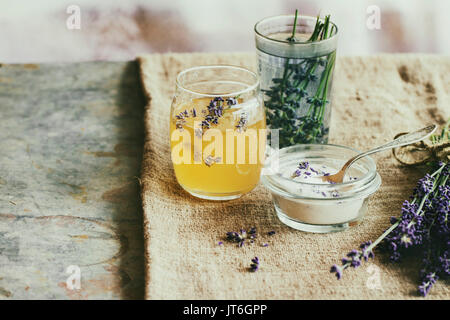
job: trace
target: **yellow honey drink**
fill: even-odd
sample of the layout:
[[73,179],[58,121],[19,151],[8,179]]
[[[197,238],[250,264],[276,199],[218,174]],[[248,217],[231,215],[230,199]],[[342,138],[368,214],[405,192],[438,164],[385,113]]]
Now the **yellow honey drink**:
[[252,190],[258,183],[264,159],[266,132],[265,113],[260,101],[256,96],[248,99],[226,97],[216,97],[212,98],[197,98],[175,104],[172,108],[170,128],[172,161],[176,177],[180,185],[194,195],[230,197],[243,194]]

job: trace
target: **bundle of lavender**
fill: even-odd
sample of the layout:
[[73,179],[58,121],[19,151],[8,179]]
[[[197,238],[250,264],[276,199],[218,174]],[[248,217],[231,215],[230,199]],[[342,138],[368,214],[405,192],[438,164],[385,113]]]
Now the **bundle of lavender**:
[[420,284],[418,288],[419,295],[426,296],[437,280],[449,278],[450,270],[449,266],[450,256],[450,234],[449,199],[450,195],[449,164],[448,160],[450,156],[448,152],[450,137],[449,126],[449,121],[440,134],[431,137],[432,146],[437,147],[430,150],[447,149],[446,155],[441,152],[430,164],[432,168],[431,173],[427,173],[424,178],[420,179],[410,198],[403,203],[400,218],[391,217],[391,226],[377,239],[373,242],[370,241],[362,244],[358,250],[352,250],[342,260],[342,266],[333,265],[330,271],[336,275],[337,279],[341,278],[343,271],[349,267],[357,268],[362,262],[374,257],[373,251],[378,244],[381,251],[389,254],[390,260],[397,263],[404,255],[412,254],[417,255],[418,250],[422,257],[422,266],[420,270]]

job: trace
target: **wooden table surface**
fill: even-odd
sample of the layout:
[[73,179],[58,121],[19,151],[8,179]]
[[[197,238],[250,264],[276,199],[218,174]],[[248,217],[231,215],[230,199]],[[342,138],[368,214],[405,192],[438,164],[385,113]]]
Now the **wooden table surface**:
[[[144,271],[142,217],[138,180],[142,155],[143,135],[143,100],[136,62],[90,62],[72,64],[0,65],[0,299],[109,299],[144,298]],[[80,271],[80,288],[73,282]]]

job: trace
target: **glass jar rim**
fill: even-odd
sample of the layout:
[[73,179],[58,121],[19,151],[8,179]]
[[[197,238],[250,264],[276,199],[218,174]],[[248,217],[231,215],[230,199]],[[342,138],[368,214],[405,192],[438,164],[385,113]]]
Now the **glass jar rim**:
[[[176,83],[177,87],[191,94],[207,97],[232,97],[248,92],[255,90],[259,86],[260,82],[259,76],[254,72],[244,67],[232,65],[228,65],[224,64],[222,65],[218,64],[216,65],[206,65],[196,66],[182,70],[183,71],[179,72],[176,78]],[[247,73],[252,76],[254,80],[252,84],[248,87],[242,90],[234,91],[229,93],[223,94],[209,94],[189,89],[184,86],[181,81],[181,77],[189,72],[193,72],[199,70],[205,70],[208,69],[219,69],[238,70]]]
[[[322,40],[310,42],[306,41],[299,41],[291,42],[287,40],[281,40],[272,38],[263,34],[258,30],[258,26],[263,23],[272,20],[276,20],[282,18],[291,18],[295,19],[295,15],[290,14],[288,15],[284,15],[270,16],[262,19],[255,24],[254,30],[257,35],[262,37],[267,40],[277,43],[287,44],[295,46],[309,45],[313,44],[323,44],[334,41],[338,34],[338,27],[334,22],[330,20],[330,22],[335,28],[335,33],[328,38]],[[316,17],[305,15],[298,15],[299,19],[301,18],[311,20],[311,19],[315,21],[318,18]],[[323,17],[318,19],[323,22],[324,21]],[[298,26],[298,21],[297,24]]]
[[[368,168],[367,172],[361,179],[353,180],[336,184],[329,184],[305,182],[293,180],[293,179],[284,177],[278,174],[272,175],[262,175],[261,180],[263,183],[270,191],[282,196],[290,198],[312,200],[330,200],[337,201],[354,197],[355,196],[368,196],[376,191],[381,184],[381,178],[376,169],[375,161],[371,157],[367,156],[359,160],[365,160],[368,164]],[[280,187],[280,185],[277,181],[285,182],[287,184],[293,185],[300,188],[315,188],[321,191],[333,191],[337,189],[341,189],[345,192],[345,196],[333,197],[319,197],[303,196],[299,194],[288,191],[284,188]],[[278,151],[278,155],[281,159],[282,154],[288,154],[288,151],[310,147],[328,147],[355,152],[355,154],[360,153],[360,151],[346,146],[331,144],[300,144],[284,148]],[[268,157],[266,164],[271,162],[272,158],[278,156],[275,154]],[[278,166],[282,166],[281,160]],[[276,175],[276,180],[272,178]]]

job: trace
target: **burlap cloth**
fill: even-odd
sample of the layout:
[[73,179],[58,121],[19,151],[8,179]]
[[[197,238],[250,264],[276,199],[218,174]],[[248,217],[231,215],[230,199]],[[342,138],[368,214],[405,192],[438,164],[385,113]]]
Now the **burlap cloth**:
[[[142,173],[142,195],[144,211],[146,251],[146,298],[151,299],[402,299],[417,298],[418,267],[412,260],[396,265],[386,263],[380,254],[372,261],[355,270],[348,268],[339,282],[329,271],[331,265],[339,262],[341,257],[364,241],[376,239],[389,225],[389,216],[399,215],[401,206],[423,173],[415,169],[403,167],[396,162],[389,151],[376,155],[378,169],[383,181],[380,189],[371,199],[368,212],[361,224],[344,232],[331,234],[308,234],[291,229],[281,224],[275,215],[269,194],[261,185],[241,199],[227,202],[208,202],[191,197],[177,184],[171,165],[169,149],[169,112],[175,85],[175,76],[181,70],[195,65],[216,64],[233,64],[255,69],[255,55],[249,53],[235,54],[179,54],[147,55],[139,58],[144,89],[149,101],[146,112],[146,137]],[[419,55],[382,55],[370,57],[344,57],[337,61],[333,86],[333,106],[330,142],[349,146],[362,150],[388,141],[397,133],[419,128],[429,123],[443,124],[450,115],[450,57]],[[227,231],[236,231],[256,225],[261,239],[258,243],[239,248],[234,244],[217,245]],[[447,282],[438,282],[427,299],[450,299],[450,289]],[[253,256],[261,258],[261,269],[255,273],[247,272]],[[272,238],[266,235],[271,229],[277,232]],[[259,246],[260,242],[270,243],[268,247]]]

